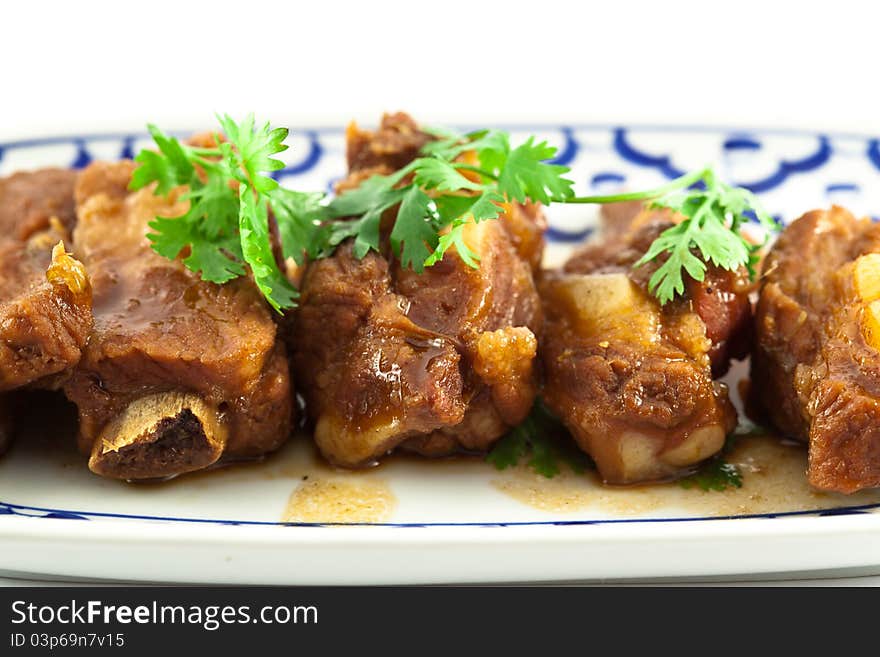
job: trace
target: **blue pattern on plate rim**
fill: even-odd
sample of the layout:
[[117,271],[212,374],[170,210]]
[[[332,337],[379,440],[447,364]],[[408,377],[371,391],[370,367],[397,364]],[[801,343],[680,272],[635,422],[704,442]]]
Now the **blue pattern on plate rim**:
[[[822,134],[791,130],[752,130],[745,132],[740,128],[704,127],[583,125],[556,126],[536,124],[505,126],[515,135],[536,132],[552,141],[560,149],[552,162],[572,167],[576,175],[578,185],[586,191],[600,186],[608,191],[625,186],[635,187],[649,180],[661,181],[681,175],[688,169],[714,161],[722,173],[731,155],[750,157],[754,165],[739,166],[734,183],[760,193],[777,192],[794,182],[811,183],[835,173],[835,179],[813,188],[826,189],[824,200],[830,202],[835,193],[863,194],[868,181],[854,180],[837,172],[854,173],[863,163],[875,176],[880,170],[880,138],[847,134]],[[82,168],[98,157],[91,150],[100,143],[103,156],[115,141],[118,157],[133,157],[138,141],[148,137],[142,133],[117,133],[38,138],[0,143],[0,173],[7,174],[4,163],[14,151],[51,146],[73,146],[73,156],[66,162],[55,161],[51,164]],[[285,167],[272,175],[288,185],[292,178],[311,176],[321,169],[328,154],[339,160],[339,151],[326,142],[331,138],[339,139],[342,128],[312,128],[295,133],[309,141],[305,154],[285,163]],[[686,168],[675,159],[676,140],[683,136],[704,138],[710,157]],[[574,232],[581,236],[587,227],[551,226],[549,240],[572,241]],[[808,152],[786,152],[787,145],[779,142],[778,137],[799,138],[813,144]],[[638,141],[645,135],[670,137],[665,151],[656,152]],[[320,183],[309,186],[315,189],[329,189],[342,171],[326,172]],[[874,199],[878,204],[864,210],[868,214],[880,217],[880,200]],[[858,148],[836,148],[836,142],[859,142]],[[786,215],[771,207],[771,213]],[[775,163],[767,171],[767,161]]]
[[[577,186],[585,192],[639,186],[680,176],[686,169],[677,163],[673,150],[656,152],[639,144],[640,136],[666,136],[672,149],[676,148],[676,137],[701,138],[722,174],[731,156],[746,156],[744,172],[741,165],[733,182],[769,197],[796,185],[802,189],[823,190],[816,202],[830,203],[845,193],[848,202],[859,202],[867,189],[880,188],[880,138],[848,134],[821,134],[791,130],[771,130],[712,127],[582,125],[535,125],[503,126],[516,136],[535,132],[550,139],[560,149],[552,162],[572,167]],[[373,523],[296,523],[135,515],[38,507],[0,502],[0,516],[76,520],[113,519],[232,525],[305,526],[380,526],[387,527],[476,526],[495,527],[545,525],[564,526],[669,522],[673,523],[736,519],[863,514],[880,508],[880,503],[813,510],[710,517],[679,517],[507,522]],[[142,133],[123,133],[41,138],[0,143],[0,175],[11,173],[3,167],[15,151],[52,146],[72,146],[73,156],[67,161],[47,161],[40,164],[83,168],[99,157],[92,151],[100,144],[101,157],[112,151],[122,158],[132,158],[138,141],[148,137]],[[321,171],[328,153],[342,161],[330,140],[339,140],[342,128],[315,128],[296,133],[309,140],[306,154],[288,162],[273,176],[288,185],[293,178],[323,175],[320,180],[309,180],[309,189],[330,189],[343,171]],[[578,225],[554,223],[551,215],[548,242],[576,243],[591,235],[594,219]],[[788,152],[778,137],[799,139],[814,144],[808,153]],[[858,209],[874,217],[880,216],[880,197],[864,199],[875,205]],[[767,208],[777,217],[794,218],[782,208],[772,205]],[[749,157],[755,172],[749,177]]]
[[880,503],[823,509],[755,514],[683,517],[627,518],[581,520],[523,521],[497,522],[432,522],[422,523],[408,522],[404,523],[334,522],[327,523],[307,522],[282,522],[201,518],[189,518],[170,516],[155,516],[82,511],[71,511],[29,506],[0,502],[0,515],[40,518],[73,519],[77,520],[100,519],[133,520],[238,526],[328,527],[339,526],[361,526],[407,528],[442,527],[508,527],[531,526],[578,526],[620,524],[666,523],[682,523],[718,520],[769,519],[809,516],[816,517],[865,514],[880,508]]

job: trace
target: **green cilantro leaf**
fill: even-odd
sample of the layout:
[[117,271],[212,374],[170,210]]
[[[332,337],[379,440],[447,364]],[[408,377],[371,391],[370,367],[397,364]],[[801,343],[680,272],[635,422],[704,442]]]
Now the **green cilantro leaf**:
[[477,267],[480,259],[478,254],[473,251],[464,240],[464,231],[468,224],[497,218],[500,214],[499,204],[504,202],[504,197],[492,189],[488,189],[479,196],[448,196],[437,200],[436,205],[441,223],[450,225],[450,230],[440,236],[433,251],[425,261],[425,266],[432,266],[441,260],[448,249],[454,246],[461,259],[470,267]]
[[505,201],[504,197],[496,191],[488,189],[474,201],[469,209],[469,213],[475,223],[498,218],[500,214],[500,204]]
[[422,150],[423,154],[432,156],[451,161],[468,151],[474,152],[483,170],[496,177],[504,165],[510,153],[509,133],[503,131],[486,129],[472,132],[462,136],[448,131],[441,139],[427,143]]
[[276,180],[261,174],[284,168],[283,162],[271,156],[287,150],[288,146],[282,143],[289,133],[286,128],[272,129],[268,122],[259,128],[255,128],[254,114],[249,114],[240,125],[227,115],[218,115],[218,119],[223,129],[228,141],[221,141],[220,146],[230,170],[238,180],[246,184],[259,193],[270,191],[279,185]]
[[[737,190],[720,182],[710,169],[702,178],[706,189],[675,192],[654,200],[651,206],[667,208],[686,217],[681,223],[664,231],[652,245],[650,249],[635,265],[641,266],[665,253],[669,256],[649,279],[649,290],[656,295],[662,305],[684,291],[683,271],[699,282],[704,279],[707,263],[732,271],[748,265],[754,249],[739,232],[739,227],[746,221],[745,212],[751,207],[757,207],[761,216],[769,218],[748,190]],[[695,250],[702,258],[694,256]]]
[[267,201],[254,194],[245,184],[240,187],[240,205],[239,228],[242,254],[251,268],[255,282],[272,307],[277,311],[292,306],[297,296],[296,290],[280,270],[276,262],[269,236]]
[[543,161],[552,158],[557,150],[544,142],[536,144],[531,136],[526,142],[511,151],[500,173],[498,184],[499,191],[512,201],[524,202],[530,199],[537,202],[547,204],[554,200],[563,200],[573,196],[573,182],[561,176],[570,170],[565,166],[547,164]]
[[461,174],[453,162],[437,158],[421,158],[415,161],[414,176],[414,185],[425,190],[452,191],[466,190],[479,191],[483,189],[482,185],[474,182]]
[[169,137],[153,124],[148,124],[148,129],[160,152],[142,150],[135,159],[139,165],[132,175],[130,186],[131,190],[137,190],[155,181],[157,185],[155,193],[163,196],[168,194],[173,188],[190,183],[195,175],[195,168],[190,156],[176,138]]
[[212,238],[205,236],[198,232],[197,224],[192,222],[188,216],[174,218],[158,217],[148,225],[155,231],[147,235],[155,251],[166,258],[173,260],[188,247],[190,252],[183,262],[190,270],[201,273],[203,279],[222,284],[246,273],[241,260],[242,255],[240,245],[236,238],[219,236]]
[[[685,290],[684,274],[702,282],[708,264],[733,271],[746,266],[753,276],[758,252],[764,244],[750,244],[740,232],[742,225],[750,220],[749,211],[753,212],[762,228],[769,234],[779,230],[779,226],[763,208],[753,193],[746,189],[733,187],[720,181],[710,167],[682,176],[659,188],[651,190],[602,196],[566,197],[560,202],[573,203],[609,203],[638,200],[649,201],[652,207],[665,208],[683,216],[684,220],[660,234],[634,266],[638,267],[665,257],[649,280],[648,288],[663,306]],[[703,188],[693,188],[700,182]]]
[[[486,130],[463,135],[433,130],[440,137],[424,146],[421,156],[391,176],[375,176],[361,183],[358,188],[344,192],[327,206],[327,217],[334,220],[327,240],[332,247],[351,237],[355,237],[354,254],[360,258],[372,249],[379,251],[379,225],[384,212],[400,205],[390,236],[391,248],[402,264],[418,272],[439,262],[452,247],[463,261],[470,267],[478,267],[479,257],[467,244],[464,237],[467,224],[498,218],[501,204],[509,201],[524,201],[528,199],[547,202],[571,196],[573,183],[562,177],[569,169],[543,161],[554,156],[557,149],[531,139],[511,150],[507,132]],[[473,165],[460,159],[466,152],[473,152],[480,166]]]
[[151,125],[149,129],[158,151],[142,150],[135,159],[138,164],[129,186],[134,191],[154,183],[154,194],[165,196],[178,186],[189,187],[181,197],[190,207],[178,217],[158,217],[149,224],[151,231],[147,236],[156,252],[169,259],[183,257],[183,264],[207,281],[222,284],[251,272],[258,287],[276,312],[293,306],[297,293],[276,264],[269,222],[269,205],[273,209],[284,256],[303,262],[305,255],[318,253],[324,246],[315,241],[323,211],[320,200],[323,196],[280,189],[276,181],[267,174],[282,168],[284,164],[273,156],[288,149],[283,142],[288,133],[286,129],[255,125],[253,114],[238,124],[227,115],[218,116],[225,138],[217,137],[217,148],[196,148],[183,143]]
[[518,465],[521,460],[528,455],[530,446],[528,439],[528,431],[516,427],[498,441],[487,455],[485,459],[499,470],[503,470]]
[[441,260],[449,249],[454,246],[461,260],[468,266],[473,268],[477,268],[480,259],[478,254],[471,249],[464,240],[464,232],[465,228],[470,221],[466,218],[457,218],[453,222],[449,231],[441,235],[434,250],[425,261],[425,266],[432,266]]
[[709,460],[695,473],[679,481],[680,486],[686,489],[698,488],[704,491],[716,491],[721,492],[731,488],[742,488],[742,475],[736,466],[716,457]]
[[204,184],[194,183],[184,197],[189,200],[191,205],[188,215],[200,221],[199,230],[210,238],[215,238],[225,233],[230,233],[229,227],[234,226],[238,219],[238,192],[221,176],[209,175]]
[[434,224],[434,204],[430,197],[418,186],[413,185],[406,191],[401,202],[396,221],[389,238],[392,249],[399,258],[402,265],[420,273],[424,269],[424,264],[438,244],[439,240]]
[[325,196],[321,193],[301,192],[279,187],[269,192],[269,201],[278,226],[282,247],[283,258],[292,258],[299,264],[303,264],[305,256],[318,257],[321,252],[315,232],[320,226],[324,212],[322,201]]
[[541,402],[537,402],[528,417],[519,425],[498,441],[486,457],[487,461],[500,470],[515,466],[528,456],[526,464],[537,474],[550,478],[560,473],[560,463],[565,463],[575,474],[581,474],[587,469],[592,468],[592,463],[588,456],[575,445],[560,421],[551,414]]
[[[263,208],[276,219],[283,256],[302,264],[306,258],[327,257],[346,239],[354,238],[354,256],[362,258],[371,250],[380,251],[383,218],[390,221],[389,211],[397,213],[389,234],[391,251],[405,267],[420,271],[439,262],[452,247],[469,267],[478,267],[479,257],[464,240],[467,224],[498,218],[501,204],[512,202],[608,203],[629,200],[644,200],[682,215],[683,221],[661,233],[635,267],[657,260],[659,264],[649,280],[649,289],[663,305],[684,292],[686,275],[703,281],[708,264],[733,271],[744,266],[753,272],[759,246],[750,244],[739,231],[752,214],[768,232],[779,228],[750,191],[721,183],[710,168],[687,174],[657,189],[605,196],[576,197],[565,166],[549,164],[557,149],[532,137],[512,148],[508,133],[498,130],[482,130],[463,135],[433,130],[438,138],[425,145],[419,158],[392,174],[374,176],[326,203],[323,194],[281,189],[270,174],[284,166],[275,156],[285,150],[286,129],[256,124],[252,114],[239,124],[224,114],[217,118],[225,135],[216,148],[192,148],[152,126],[148,126],[159,151],[141,151],[131,183],[132,190],[155,184],[155,194],[166,195],[181,184],[190,187],[182,198],[189,201],[189,210],[175,223],[166,217],[151,222],[153,248],[166,257],[185,255],[184,263],[206,280],[222,283],[251,269],[270,303],[279,310],[293,303],[292,286],[280,283],[278,266],[271,267],[267,255],[272,252],[270,231],[261,229]],[[242,187],[254,194],[253,202],[242,208]]]
[[237,277],[246,275],[246,271],[242,261],[243,256],[239,240],[232,236],[222,236],[212,240],[196,240],[192,242],[190,255],[184,258],[184,263],[190,270],[200,272],[204,279],[222,284]]
[[678,481],[681,487],[687,489],[698,488],[707,492],[711,490],[721,492],[730,488],[742,488],[742,475],[737,466],[726,461],[724,457],[729,454],[738,440],[745,435],[749,435],[750,430],[743,432],[739,426],[736,431],[727,436],[724,446],[720,452],[700,465],[696,472]]
[[386,208],[382,207],[376,207],[369,210],[354,224],[357,228],[357,233],[355,237],[353,252],[356,258],[361,259],[371,250],[380,252],[380,230],[382,214]]

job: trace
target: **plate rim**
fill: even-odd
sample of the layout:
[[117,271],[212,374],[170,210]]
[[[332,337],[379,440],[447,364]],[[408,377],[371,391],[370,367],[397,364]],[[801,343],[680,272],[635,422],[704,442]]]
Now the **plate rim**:
[[866,517],[794,518],[772,522],[757,519],[686,524],[618,525],[568,527],[548,532],[544,527],[517,527],[502,531],[495,527],[421,528],[336,527],[331,531],[315,531],[308,527],[253,527],[246,533],[227,526],[185,526],[155,523],[145,532],[143,523],[129,522],[91,524],[73,522],[37,523],[23,517],[0,523],[3,571],[78,578],[99,578],[116,581],[238,584],[357,585],[542,582],[743,576],[761,579],[791,572],[814,573],[850,569],[878,569],[877,553],[880,548],[880,514]]

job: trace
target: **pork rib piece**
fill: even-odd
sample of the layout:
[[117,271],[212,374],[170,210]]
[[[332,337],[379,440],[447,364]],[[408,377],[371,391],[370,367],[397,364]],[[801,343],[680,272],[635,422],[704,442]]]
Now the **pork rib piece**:
[[10,443],[13,432],[14,404],[4,394],[22,386],[50,388],[57,386],[59,378],[78,362],[91,326],[91,289],[83,266],[64,251],[63,241],[69,241],[68,230],[74,224],[73,193],[76,172],[57,169],[48,169],[27,173],[18,173],[0,180],[0,392],[5,396],[0,402],[0,453]]
[[857,219],[845,209],[835,206],[828,210],[810,211],[785,229],[765,261],[759,300],[756,309],[756,340],[752,360],[752,397],[782,433],[809,443],[808,480],[816,488],[847,493],[880,485],[880,309],[880,226],[867,219]]
[[94,163],[82,172],[76,188],[78,223],[74,233],[76,249],[92,276],[95,324],[81,362],[63,388],[70,399],[77,404],[80,420],[79,447],[90,455],[89,469],[108,478],[135,479],[167,477],[207,467],[222,458],[256,457],[278,448],[289,436],[292,419],[291,389],[285,347],[276,337],[276,326],[254,284],[244,278],[222,285],[205,282],[177,261],[169,261],[150,250],[147,225],[155,216],[178,216],[185,208],[185,202],[154,196],[150,188],[131,193],[126,189],[135,165],[127,160],[116,164]]
[[0,179],[0,224],[3,230],[3,237],[26,241],[36,234],[48,230],[55,224],[58,229],[69,235],[76,222],[74,198],[74,187],[78,173],[74,170],[51,168],[30,172],[20,172]]
[[[541,310],[532,275],[532,262],[538,262],[543,245],[543,219],[537,206],[507,206],[501,219],[469,227],[465,240],[481,259],[479,269],[470,268],[451,250],[440,263],[419,274],[401,267],[395,259],[372,252],[359,261],[353,256],[351,243],[344,243],[331,257],[309,264],[303,277],[300,304],[292,336],[297,380],[303,382],[303,391],[319,448],[330,461],[345,466],[364,466],[398,446],[427,455],[440,455],[459,450],[483,451],[527,415],[536,394],[535,371],[536,337],[541,325]],[[347,136],[351,176],[341,186],[348,189],[375,172],[387,173],[409,162],[429,139],[406,114],[386,116],[375,134],[351,128]]]
[[[618,212],[606,212],[606,219],[614,222],[606,240],[579,250],[560,270],[546,273],[540,285],[546,319],[541,351],[545,374],[544,400],[568,427],[580,447],[592,456],[603,479],[609,483],[624,484],[663,479],[687,473],[692,466],[722,449],[726,434],[734,428],[737,419],[724,385],[713,381],[712,369],[725,370],[731,350],[716,350],[717,344],[735,344],[734,334],[743,324],[741,317],[743,307],[748,319],[748,279],[743,271],[735,274],[710,267],[704,282],[689,280],[685,296],[661,307],[647,291],[647,281],[657,265],[631,269],[661,231],[671,224],[658,217],[635,220],[630,231],[620,228]],[[721,307],[723,320],[702,314]]]

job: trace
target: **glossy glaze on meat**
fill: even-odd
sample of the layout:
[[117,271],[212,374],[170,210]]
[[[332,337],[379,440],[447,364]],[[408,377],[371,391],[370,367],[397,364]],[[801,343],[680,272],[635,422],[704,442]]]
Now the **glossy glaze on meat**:
[[[544,399],[595,461],[605,482],[626,484],[680,477],[718,451],[737,420],[725,387],[715,380],[752,348],[751,398],[780,432],[809,444],[809,482],[818,489],[848,493],[880,485],[880,226],[837,207],[808,213],[785,231],[765,261],[758,305],[753,322],[746,271],[731,272],[710,267],[703,282],[687,278],[685,294],[662,308],[646,290],[657,263],[636,269],[631,267],[675,216],[633,202],[604,207],[602,240],[578,250],[558,271],[540,272],[546,222],[538,204],[504,204],[502,218],[467,228],[466,241],[482,260],[478,269],[467,267],[454,251],[421,275],[404,268],[391,256],[386,239],[395,213],[382,217],[383,250],[357,260],[346,242],[331,256],[296,270],[302,307],[276,318],[247,277],[217,287],[149,249],[147,224],[156,216],[180,215],[186,201],[127,190],[134,163],[94,164],[82,173],[49,168],[0,178],[0,454],[15,435],[15,397],[34,389],[62,390],[79,408],[79,445],[96,474],[130,480],[164,478],[274,451],[289,437],[294,419],[293,371],[299,379],[314,438],[328,461],[353,468],[371,464],[395,448],[432,456],[485,450],[526,416],[544,380]],[[386,115],[376,132],[350,127],[347,134],[348,177],[337,184],[338,191],[352,189],[374,174],[389,174],[411,161],[432,138],[406,114]],[[215,135],[204,133],[189,142],[215,147]]]
[[55,229],[69,235],[76,223],[74,196],[74,187],[78,172],[69,169],[47,168],[36,171],[16,173],[0,180],[0,226],[3,230],[3,238],[13,238],[20,241],[26,241],[36,234],[53,228],[53,218],[58,220]]
[[[741,360],[749,354],[753,331],[751,305],[749,294],[755,288],[744,268],[734,272],[709,266],[702,282],[685,275],[685,300],[706,326],[706,334],[711,343],[709,354],[714,378],[722,377],[729,368],[731,359]],[[598,271],[630,268],[669,223],[678,221],[680,217],[668,211],[644,207],[641,201],[604,204],[601,209],[601,243],[582,249],[570,258],[564,269],[572,271]],[[629,273],[634,281],[644,288],[657,265],[649,265]]]
[[[0,180],[0,395],[24,386],[52,388],[79,360],[91,326],[91,295],[89,281],[82,264],[67,254],[64,245],[70,245],[68,229],[74,225],[73,198],[75,172],[57,169],[16,174]],[[15,409],[12,400],[4,398],[0,402],[0,452],[10,443],[13,431]]]
[[[301,303],[291,341],[297,373],[315,429],[315,439],[323,454],[334,463],[350,466],[367,465],[398,445],[427,455],[441,455],[460,450],[483,451],[526,416],[536,395],[535,357],[542,313],[531,270],[543,248],[543,218],[537,205],[506,207],[504,217],[469,227],[465,239],[482,260],[478,269],[469,268],[453,250],[421,275],[400,267],[394,259],[372,252],[359,261],[353,256],[350,244],[343,244],[332,257],[309,264],[303,277]],[[411,160],[428,138],[407,115],[387,115],[375,134],[352,128],[348,132],[350,176],[340,187],[345,190],[376,172],[389,172]]]
[[79,444],[82,451],[91,453],[90,469],[105,476],[128,479],[165,477],[203,468],[223,458],[255,457],[276,449],[289,437],[292,413],[291,390],[285,346],[276,337],[276,326],[266,305],[250,279],[241,278],[222,286],[205,282],[177,261],[170,261],[150,250],[147,225],[155,216],[178,216],[186,203],[155,196],[150,188],[130,193],[127,188],[134,164],[125,160],[116,164],[94,163],[82,173],[75,191],[79,221],[74,236],[76,252],[88,269],[93,281],[95,325],[82,360],[63,389],[79,410]]
[[[547,272],[540,285],[546,320],[540,352],[545,373],[544,401],[564,422],[580,446],[592,456],[603,479],[608,483],[625,484],[669,478],[687,473],[692,466],[719,451],[737,419],[724,386],[714,381],[712,370],[724,371],[732,351],[720,345],[739,343],[734,336],[743,324],[740,307],[748,314],[748,279],[743,271],[736,274],[710,269],[703,284],[691,280],[684,296],[662,307],[647,291],[647,281],[657,264],[632,270],[632,266],[668,224],[664,217],[629,214],[631,229],[615,225],[604,241],[583,247],[559,271]],[[717,305],[727,309],[713,325],[700,314]]]
[[864,488],[880,486],[880,353],[864,331],[871,309],[856,287],[854,272],[861,255],[880,253],[880,226],[867,219],[858,219],[841,207],[809,212],[786,228],[765,260],[759,301],[756,310],[756,339],[752,359],[752,397],[783,434],[809,443],[808,479],[817,488],[848,493]]

